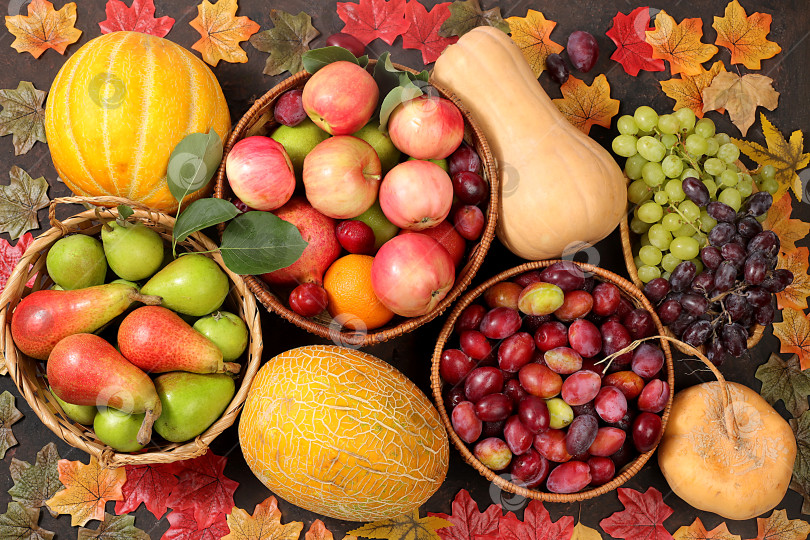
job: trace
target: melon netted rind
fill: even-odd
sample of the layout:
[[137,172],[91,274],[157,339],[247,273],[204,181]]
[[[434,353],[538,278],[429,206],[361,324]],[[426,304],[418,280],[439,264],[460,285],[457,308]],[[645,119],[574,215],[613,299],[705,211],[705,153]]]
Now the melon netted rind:
[[438,413],[424,394],[405,376],[385,362],[364,352],[333,346],[307,346],[285,352],[268,361],[257,374],[245,403],[239,426],[239,439],[246,462],[257,477],[275,494],[298,506],[325,516],[352,521],[370,521],[400,516],[423,504],[442,484],[448,468],[448,439]]

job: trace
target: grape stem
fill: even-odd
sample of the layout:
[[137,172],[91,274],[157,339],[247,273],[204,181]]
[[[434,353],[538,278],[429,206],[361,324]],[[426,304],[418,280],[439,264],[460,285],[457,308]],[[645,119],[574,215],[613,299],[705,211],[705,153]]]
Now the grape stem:
[[677,206],[676,207],[672,202],[668,203],[669,207],[673,209],[684,221],[692,226],[696,230],[697,234],[707,239],[708,235],[701,230],[702,224],[699,217],[693,221],[689,220],[679,209]]

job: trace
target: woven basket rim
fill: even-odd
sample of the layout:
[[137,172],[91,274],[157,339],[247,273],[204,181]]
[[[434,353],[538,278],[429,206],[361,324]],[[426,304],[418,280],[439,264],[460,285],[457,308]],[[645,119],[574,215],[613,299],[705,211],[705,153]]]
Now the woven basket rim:
[[[50,246],[68,233],[79,233],[99,227],[104,220],[112,220],[118,217],[117,205],[124,204],[134,207],[134,214],[128,219],[170,231],[176,221],[172,217],[157,211],[145,208],[133,201],[115,197],[65,197],[51,201],[51,219],[55,203],[87,203],[97,206],[61,221],[54,222],[52,227],[37,237],[23,255],[11,274],[0,298],[0,348],[4,354],[9,374],[23,397],[43,424],[65,442],[97,458],[102,465],[111,467],[172,462],[200,456],[206,452],[210,443],[223,431],[232,425],[237,418],[260,364],[263,345],[259,312],[255,299],[241,277],[229,271],[216,250],[216,244],[201,233],[193,233],[185,243],[196,251],[212,251],[204,254],[217,262],[229,278],[230,295],[236,304],[238,315],[242,316],[248,327],[250,339],[236,392],[219,418],[197,437],[184,443],[167,443],[158,448],[152,443],[138,453],[124,453],[116,451],[92,437],[92,426],[83,426],[68,418],[48,391],[41,373],[28,373],[27,364],[36,368],[41,364],[22,355],[14,345],[10,328],[10,314],[22,298],[31,291],[25,286],[32,274],[38,274],[32,291],[39,289],[44,282],[44,267],[45,255]],[[102,208],[96,205],[112,206]]]
[[[484,465],[476,458],[454,430],[444,403],[442,392],[443,382],[439,372],[440,358],[448,339],[452,334],[455,323],[462,311],[494,284],[531,270],[543,269],[561,260],[549,260],[528,262],[499,273],[468,292],[459,300],[445,322],[434,349],[431,368],[431,385],[435,404],[451,440],[461,454],[463,459],[489,481],[497,485],[503,490],[524,497],[546,502],[565,503],[583,501],[609,492],[619,487],[635,475],[647,462],[656,450],[666,427],[675,393],[674,366],[668,340],[658,339],[665,356],[667,379],[670,389],[669,401],[661,415],[662,421],[661,434],[653,449],[638,456],[629,464],[610,482],[598,487],[572,494],[559,494],[530,489],[512,483]],[[584,272],[592,274],[601,281],[608,281],[619,287],[624,297],[629,297],[635,305],[649,311],[659,333],[663,333],[663,326],[654,311],[651,304],[641,291],[626,279],[614,273],[589,264],[570,261],[580,267]]]
[[[470,248],[466,263],[456,271],[456,277],[453,287],[444,299],[430,312],[419,317],[405,319],[393,325],[361,333],[340,330],[339,326],[323,324],[312,319],[302,317],[293,311],[256,276],[243,276],[244,280],[259,301],[268,311],[273,312],[299,327],[318,336],[346,346],[371,346],[403,335],[441,315],[467,289],[481,265],[495,235],[499,194],[499,181],[496,162],[483,131],[457,96],[431,79],[430,84],[444,97],[451,100],[460,110],[473,139],[472,143],[482,160],[482,176],[489,182],[490,195],[485,212],[486,221],[484,230],[477,244]],[[223,157],[217,172],[214,198],[227,198],[229,194],[226,177],[225,164],[233,145],[244,137],[255,122],[259,122],[280,95],[290,89],[302,87],[311,75],[305,71],[301,71],[276,85],[256,101],[233,128],[224,148]],[[417,73],[414,69],[395,63],[397,69]],[[373,59],[368,62],[367,70],[373,67],[377,61]]]

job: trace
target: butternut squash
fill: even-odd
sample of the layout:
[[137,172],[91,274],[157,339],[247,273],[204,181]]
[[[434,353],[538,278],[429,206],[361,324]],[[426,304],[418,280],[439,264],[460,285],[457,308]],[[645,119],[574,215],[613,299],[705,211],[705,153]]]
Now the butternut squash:
[[463,102],[486,135],[499,169],[500,194],[497,236],[510,251],[523,258],[533,260],[553,258],[580,248],[583,243],[594,244],[612,232],[626,213],[626,185],[622,171],[608,152],[592,139],[570,124],[553,103],[536,79],[518,46],[503,32],[491,27],[478,27],[461,37],[457,43],[448,47],[436,62],[432,76],[436,83],[454,92]]

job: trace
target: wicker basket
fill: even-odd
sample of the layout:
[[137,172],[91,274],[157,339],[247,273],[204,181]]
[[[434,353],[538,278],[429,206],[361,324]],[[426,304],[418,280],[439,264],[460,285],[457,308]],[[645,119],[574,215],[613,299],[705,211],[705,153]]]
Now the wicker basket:
[[[470,249],[466,264],[457,273],[454,285],[447,295],[431,312],[419,317],[405,319],[398,317],[382,328],[365,333],[341,331],[340,325],[327,316],[305,318],[294,312],[257,276],[243,276],[247,285],[266,308],[298,326],[318,336],[348,345],[367,346],[383,342],[402,335],[434,319],[447,309],[452,303],[469,285],[483,261],[494,237],[499,193],[499,184],[495,160],[483,133],[459,99],[449,91],[431,82],[440,95],[451,100],[458,107],[465,119],[465,140],[475,148],[481,158],[484,178],[488,181],[490,188],[488,205],[485,211],[486,223],[481,239]],[[302,88],[311,75],[302,71],[280,83],[255,102],[234,128],[224,148],[223,159],[217,173],[214,197],[229,199],[232,195],[226,178],[225,165],[228,154],[236,142],[248,136],[268,134],[276,125],[273,110],[276,99],[287,90]],[[417,72],[402,65],[394,64],[397,69]],[[369,71],[377,62],[372,59],[368,66]]]
[[[467,293],[459,300],[446,322],[439,336],[432,359],[431,384],[435,402],[443,422],[453,443],[460,452],[465,461],[476,469],[480,474],[503,490],[524,497],[549,502],[567,503],[585,500],[607,493],[623,484],[637,473],[655,452],[655,448],[640,455],[623,469],[611,482],[589,490],[571,494],[559,494],[540,491],[519,486],[506,480],[480,462],[456,433],[453,428],[442,397],[442,382],[439,371],[440,359],[446,343],[452,334],[456,320],[465,308],[471,304],[493,285],[528,271],[545,268],[559,261],[555,260],[546,260],[526,263],[498,274]],[[650,303],[639,289],[620,276],[594,266],[582,263],[576,263],[584,272],[593,274],[597,280],[614,284],[637,307],[650,311],[659,334],[663,334],[664,329]],[[669,400],[662,414],[662,434],[665,429],[671,406],[674,393],[674,370],[671,352],[668,343],[669,339],[659,339],[665,358],[667,381],[671,389]]]
[[[629,223],[633,212],[629,212],[627,218],[620,221],[620,232],[623,255],[628,273],[634,285],[642,290],[644,285],[640,280],[634,259],[632,247],[632,238]],[[755,325],[748,329],[749,335],[747,342],[747,349],[751,349],[757,345],[762,338],[765,328],[763,325]],[[693,348],[679,341],[675,341],[674,344],[677,349],[685,354],[692,354]],[[701,354],[705,355],[706,351],[705,344],[697,349]],[[666,326],[665,328],[666,336],[675,337]]]
[[[227,269],[216,251],[216,245],[202,234],[196,233],[180,244],[189,251],[203,252],[218,263],[228,276],[231,286],[225,305],[245,321],[249,330],[250,338],[237,383],[238,389],[222,416],[203,433],[190,442],[158,444],[154,441],[139,453],[119,453],[97,439],[91,427],[81,425],[68,418],[48,391],[44,363],[30,358],[19,352],[13,342],[10,328],[11,314],[22,298],[29,293],[47,287],[52,283],[45,273],[46,252],[56,241],[71,232],[97,236],[104,223],[119,217],[115,205],[127,204],[136,210],[129,220],[140,222],[156,231],[167,240],[171,240],[174,218],[145,208],[131,201],[112,197],[69,197],[51,200],[50,212],[51,228],[36,239],[26,251],[13,271],[0,298],[0,343],[9,372],[22,395],[42,422],[62,440],[94,456],[106,466],[136,465],[151,463],[166,463],[193,458],[205,453],[209,444],[223,431],[233,424],[240,411],[252,381],[259,367],[262,349],[261,327],[257,305],[253,296],[241,278]],[[83,203],[97,206],[60,222],[55,218],[54,209],[58,203]],[[34,285],[29,289],[25,284],[35,275]]]

